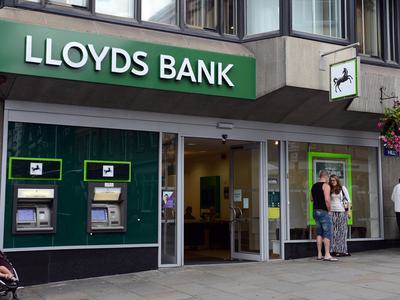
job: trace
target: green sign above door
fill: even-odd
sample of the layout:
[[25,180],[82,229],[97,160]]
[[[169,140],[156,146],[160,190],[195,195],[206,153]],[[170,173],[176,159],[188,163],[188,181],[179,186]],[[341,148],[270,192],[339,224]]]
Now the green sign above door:
[[4,42],[0,48],[0,72],[55,78],[106,84],[211,95],[254,100],[256,96],[255,79],[255,61],[254,57],[238,56],[141,42],[88,33],[76,32],[5,21],[0,21],[0,40]]

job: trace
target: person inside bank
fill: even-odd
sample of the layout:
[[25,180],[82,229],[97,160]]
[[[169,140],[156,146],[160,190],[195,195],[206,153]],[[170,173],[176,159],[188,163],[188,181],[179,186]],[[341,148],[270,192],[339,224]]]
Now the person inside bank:
[[195,220],[195,218],[192,214],[192,206],[187,206],[185,210],[184,219],[187,220]]
[[[329,184],[329,176],[327,170],[321,170],[319,174],[319,181],[312,186],[311,193],[313,204],[313,215],[316,225],[316,231],[317,235],[316,239],[317,247],[317,260],[332,261],[337,261],[338,259],[331,256],[330,252],[330,248],[332,237],[332,222],[330,214],[331,208],[331,188]],[[325,256],[322,255],[322,242],[324,244]]]
[[347,237],[348,227],[347,225],[349,216],[350,198],[348,191],[346,187],[341,185],[340,179],[335,175],[331,175],[329,183],[331,190],[331,209],[332,215],[333,233],[331,243],[331,248],[330,252],[335,256],[351,256],[348,252],[347,245]]

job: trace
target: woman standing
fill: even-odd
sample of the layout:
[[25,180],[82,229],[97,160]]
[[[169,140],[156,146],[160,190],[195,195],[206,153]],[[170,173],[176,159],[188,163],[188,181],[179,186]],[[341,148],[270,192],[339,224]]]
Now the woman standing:
[[331,207],[332,215],[333,231],[333,235],[331,243],[331,252],[338,256],[349,256],[347,248],[347,236],[348,228],[347,224],[348,216],[348,210],[350,203],[349,193],[345,187],[341,185],[339,178],[335,175],[330,175],[331,197]]

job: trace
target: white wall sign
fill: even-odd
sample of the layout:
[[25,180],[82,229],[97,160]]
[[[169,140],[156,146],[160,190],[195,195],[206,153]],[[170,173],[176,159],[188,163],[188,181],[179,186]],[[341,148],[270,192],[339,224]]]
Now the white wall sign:
[[114,177],[114,166],[112,165],[103,165],[103,177]]
[[242,200],[242,190],[240,189],[235,189],[234,192],[234,202],[241,202]]
[[30,175],[35,175],[39,176],[43,175],[43,163],[30,162]]
[[243,209],[249,209],[249,198],[243,198]]
[[330,101],[334,101],[341,100],[358,97],[359,95],[359,58],[355,58],[350,60],[342,62],[337,63],[330,65]]

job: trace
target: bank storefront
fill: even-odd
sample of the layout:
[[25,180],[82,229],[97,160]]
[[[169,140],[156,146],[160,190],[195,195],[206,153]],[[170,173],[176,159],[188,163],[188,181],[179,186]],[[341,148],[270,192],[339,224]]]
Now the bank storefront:
[[[77,88],[64,91],[72,98],[79,93],[82,81],[90,83],[93,90],[112,84],[133,94],[132,98],[146,89],[160,90],[152,111],[125,110],[116,105],[105,109],[100,100],[97,104],[63,102],[58,100],[43,102],[39,94],[53,91],[31,87],[32,98],[7,99],[4,103],[3,140],[1,190],[1,245],[21,271],[27,283],[32,283],[153,269],[163,267],[231,260],[261,261],[309,256],[313,254],[315,229],[311,214],[309,190],[321,168],[338,175],[349,189],[352,205],[349,227],[350,250],[380,241],[383,235],[380,153],[377,133],[202,116],[191,116],[171,107],[170,113],[158,112],[157,101],[168,103],[181,92],[189,99],[193,94],[203,94],[211,98],[217,96],[232,106],[241,101],[256,103],[255,58],[179,48],[46,28],[1,22],[3,40],[10,36],[10,48],[4,47],[0,50],[1,72],[27,78],[39,76],[61,89],[65,84]],[[38,270],[42,275],[36,278],[31,270]]]

